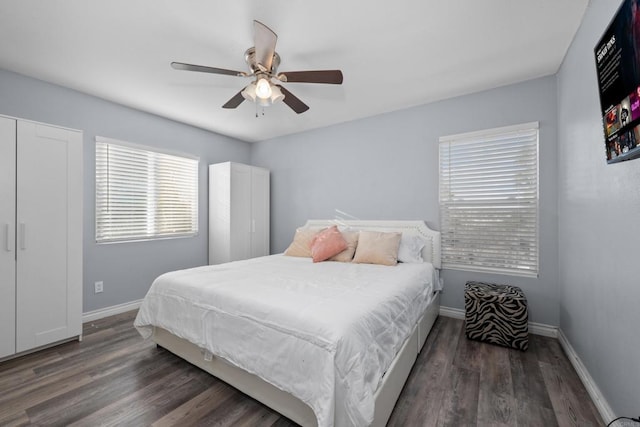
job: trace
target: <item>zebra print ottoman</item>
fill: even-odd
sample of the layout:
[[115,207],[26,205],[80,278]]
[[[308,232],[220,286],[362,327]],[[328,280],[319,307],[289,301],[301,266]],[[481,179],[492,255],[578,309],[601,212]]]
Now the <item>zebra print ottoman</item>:
[[465,330],[467,338],[478,340],[522,350],[528,350],[528,311],[526,297],[520,288],[515,286],[494,284],[471,281],[465,284]]

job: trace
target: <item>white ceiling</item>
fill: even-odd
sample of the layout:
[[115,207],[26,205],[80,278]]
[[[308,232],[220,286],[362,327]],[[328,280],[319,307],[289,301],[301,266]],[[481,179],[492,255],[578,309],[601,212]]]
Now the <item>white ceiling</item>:
[[[406,0],[379,2],[360,0],[112,0],[0,0],[0,68],[85,92],[115,102],[246,141],[253,142],[392,111],[556,73],[583,16],[588,0],[486,0],[480,1]],[[345,78],[342,86],[294,83],[284,85],[311,108],[298,116],[282,102],[264,110],[266,115],[255,118],[255,105],[246,101],[233,111],[220,107],[250,81],[244,78],[173,70],[169,62],[176,61],[246,71],[243,52],[253,44],[253,19],[266,23],[279,36],[276,50],[283,59],[278,71],[341,69]]]

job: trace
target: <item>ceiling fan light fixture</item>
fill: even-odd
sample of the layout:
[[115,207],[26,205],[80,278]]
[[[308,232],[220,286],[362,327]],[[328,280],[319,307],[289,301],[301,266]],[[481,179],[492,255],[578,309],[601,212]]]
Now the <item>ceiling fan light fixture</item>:
[[257,97],[264,100],[269,99],[272,95],[272,89],[271,84],[267,78],[262,77],[257,80],[255,92]]
[[252,82],[244,88],[241,93],[244,98],[245,99],[252,102],[255,102],[257,97],[256,94],[256,86],[255,82]]
[[273,85],[271,86],[272,94],[270,98],[272,104],[273,104],[280,101],[284,99],[284,94],[283,94],[278,86]]
[[255,103],[262,107],[266,107],[270,106],[275,103],[280,101],[285,98],[279,87],[274,85],[271,85],[269,81],[265,79],[260,79],[266,82],[269,86],[270,96],[263,98],[257,95],[258,89],[258,82],[253,82],[248,85],[244,89],[241,93],[243,97],[247,100]]

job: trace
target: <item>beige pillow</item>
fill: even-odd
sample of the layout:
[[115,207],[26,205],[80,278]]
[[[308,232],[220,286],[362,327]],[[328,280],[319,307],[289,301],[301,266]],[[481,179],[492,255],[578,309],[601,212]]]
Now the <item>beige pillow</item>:
[[387,232],[365,231],[360,231],[360,234],[353,262],[356,263],[365,263],[387,265],[392,266],[397,264],[397,259],[399,246],[402,234],[399,232]]
[[284,253],[284,255],[298,257],[312,257],[310,248],[311,242],[317,233],[318,233],[323,229],[317,228],[303,228],[301,227],[296,230],[293,241]]
[[352,232],[342,232],[342,236],[343,236],[347,243],[347,248],[341,252],[334,256],[329,259],[329,261],[347,262],[351,262],[352,260],[358,244],[359,233],[356,231]]

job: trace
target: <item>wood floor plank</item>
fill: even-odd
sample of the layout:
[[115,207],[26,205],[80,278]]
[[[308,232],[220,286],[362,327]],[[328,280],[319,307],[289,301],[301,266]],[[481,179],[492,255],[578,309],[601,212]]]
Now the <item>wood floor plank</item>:
[[83,335],[87,336],[106,328],[111,329],[130,329],[137,314],[137,310],[133,310],[89,322],[83,324]]
[[16,372],[25,369],[31,369],[44,363],[48,360],[62,359],[59,352],[60,345],[52,348],[44,349],[40,351],[24,355],[17,358],[0,362],[0,382],[4,377],[13,375]]
[[271,426],[272,427],[293,427],[297,426],[297,424],[292,422],[292,421],[284,417],[280,417],[279,419],[274,422]]
[[584,403],[574,391],[575,386],[568,382],[563,367],[555,366],[545,362],[541,362],[541,369],[551,400],[558,423],[563,426],[595,427],[601,425],[589,419],[589,411],[585,411]]
[[[124,424],[145,426],[150,425],[156,420],[169,413],[177,407],[203,392],[207,387],[204,383],[197,380],[201,373],[196,367],[188,367],[171,373],[155,381],[144,388],[113,403],[103,408],[84,419],[77,425],[84,426],[92,426],[97,425],[117,427]],[[181,421],[176,424],[183,424]]]
[[[514,390],[514,395],[516,402],[516,418],[518,426],[536,427],[541,424],[550,427],[554,427],[558,425],[540,367],[539,361],[535,351],[513,351],[509,353],[511,368],[511,373]],[[531,345],[534,345],[530,338]]]
[[[591,419],[599,421],[594,424],[599,426],[601,422],[598,411],[581,381],[568,358],[565,354],[558,340],[547,337],[536,336],[536,340],[538,344],[538,353],[541,361],[556,368],[556,377],[560,379],[563,391],[573,398],[578,408],[579,413],[578,417],[587,420]],[[545,376],[545,384],[550,384],[546,381],[551,377]],[[540,366],[548,366],[541,363]],[[550,392],[548,396],[553,396]]]
[[482,366],[482,355],[481,348],[484,344],[478,341],[467,339],[465,333],[465,328],[461,326],[460,331],[459,344],[455,352],[455,356],[453,362],[454,366],[474,371],[479,373]]
[[475,426],[477,420],[480,373],[475,371],[456,367],[452,367],[449,384],[446,386],[441,406],[438,417],[438,427],[454,427]]
[[221,381],[218,381],[217,383],[209,387],[199,394],[176,408],[157,420],[151,425],[154,427],[169,427],[180,424],[183,425],[195,425],[198,421],[221,403],[224,397],[228,392],[229,386]]
[[279,414],[275,413],[268,408],[258,403],[255,408],[255,410],[250,410],[246,412],[232,424],[235,427],[252,427],[257,426],[272,425],[280,416]]
[[0,390],[10,390],[15,388],[29,381],[36,380],[36,375],[32,368],[25,367],[24,369],[14,369],[3,373],[4,375],[0,374]]
[[92,379],[86,375],[81,374],[74,376],[53,376],[41,384],[33,384],[32,387],[22,387],[10,391],[4,390],[0,397],[0,426],[6,421],[14,418],[16,414],[24,412],[29,408],[56,397],[62,395],[79,386],[83,386],[92,383]]
[[532,401],[528,401],[516,400],[516,411],[517,427],[538,427],[542,426],[547,427],[558,427],[559,425],[554,410],[550,408],[543,407]]
[[564,370],[575,373],[571,364],[563,350],[558,340],[553,338],[541,336],[533,336],[533,340],[536,344],[535,348],[538,360],[541,362],[547,363],[551,365],[560,367]]
[[82,341],[71,341],[57,347],[56,348],[59,354],[64,355],[74,354],[89,349],[93,350],[95,348],[94,344],[98,344],[107,342],[118,334],[118,331],[112,328],[101,329],[92,334],[83,336]]
[[513,386],[510,366],[509,353],[512,349],[490,344],[481,346],[482,358],[482,364],[480,374],[480,384],[478,398],[478,414],[477,419],[478,425],[499,425],[512,426],[516,425],[516,413],[515,408],[516,402],[513,392]]
[[[259,426],[292,427],[296,424],[226,384],[140,337],[132,325],[136,313],[134,311],[84,324],[82,342],[71,342],[33,354],[0,363],[0,425],[21,426],[39,425],[82,426],[109,425],[169,427],[174,426]],[[524,352],[466,339],[463,320],[439,317],[434,325],[404,387],[388,424],[392,426],[565,427],[602,425],[596,409],[556,339],[531,335],[529,351]]]
[[[124,369],[138,361],[137,357],[115,357],[119,353],[105,353],[104,360],[111,358],[111,363],[101,364],[102,358],[95,359],[96,366],[89,366],[83,369],[84,365],[80,364],[67,369],[51,372],[47,371],[46,375],[42,374],[27,378],[18,385],[4,389],[6,391],[0,394],[0,415],[4,406],[16,406],[15,400],[25,400],[22,396],[27,396],[31,406],[35,405],[48,396],[53,397],[55,392],[73,388],[73,385],[79,386],[87,384],[112,372]],[[129,347],[127,355],[131,354],[133,350],[137,350],[137,345]],[[147,353],[151,347],[147,342],[143,346]],[[140,354],[139,357],[148,358],[148,354]],[[71,384],[67,388],[66,385],[70,380]],[[23,407],[19,401],[18,407]],[[48,365],[48,358],[44,364]]]
[[434,337],[430,347],[425,351],[421,352],[409,378],[400,396],[400,400],[393,412],[388,423],[389,426],[404,426],[416,420],[424,420],[424,426],[437,426],[437,419],[434,415],[439,412],[444,392],[444,385],[448,377],[448,370],[452,363],[451,356],[455,352],[460,334],[460,324],[444,321],[438,319],[433,329]]
[[52,372],[58,372],[70,368],[74,369],[79,364],[87,364],[84,362],[92,363],[98,357],[108,357],[113,354],[114,350],[127,349],[133,345],[139,345],[141,341],[139,336],[135,330],[129,330],[118,335],[108,340],[102,340],[94,344],[89,343],[73,352],[67,354],[61,359],[43,365],[34,369],[35,372],[40,375],[46,375]]
[[511,370],[511,375],[515,398],[523,401],[530,400],[538,406],[551,409],[552,407],[540,369],[539,361],[534,351],[509,351],[509,359]]
[[11,427],[26,426],[31,424],[29,418],[24,411],[17,411],[9,417],[5,417],[2,421],[0,425],[4,427]]
[[236,390],[232,390],[229,395],[225,397],[225,401],[218,405],[199,420],[198,424],[204,426],[208,426],[223,427],[230,426],[258,403],[254,400]]
[[165,375],[165,371],[175,369],[182,362],[174,358],[159,358],[150,351],[148,357],[137,366],[122,370],[75,388],[27,409],[27,414],[34,423],[55,422],[66,425],[85,417],[106,405],[123,397]]
[[[132,425],[140,425],[149,426],[156,420],[164,416],[176,408],[199,394],[208,387],[207,382],[200,381],[197,375],[194,380],[188,381],[177,387],[173,387],[171,393],[166,393],[153,401],[141,414],[134,418],[128,416],[127,419]],[[178,425],[182,425],[182,422],[178,422]],[[198,375],[203,374],[200,371]],[[200,369],[193,367],[197,370]]]

